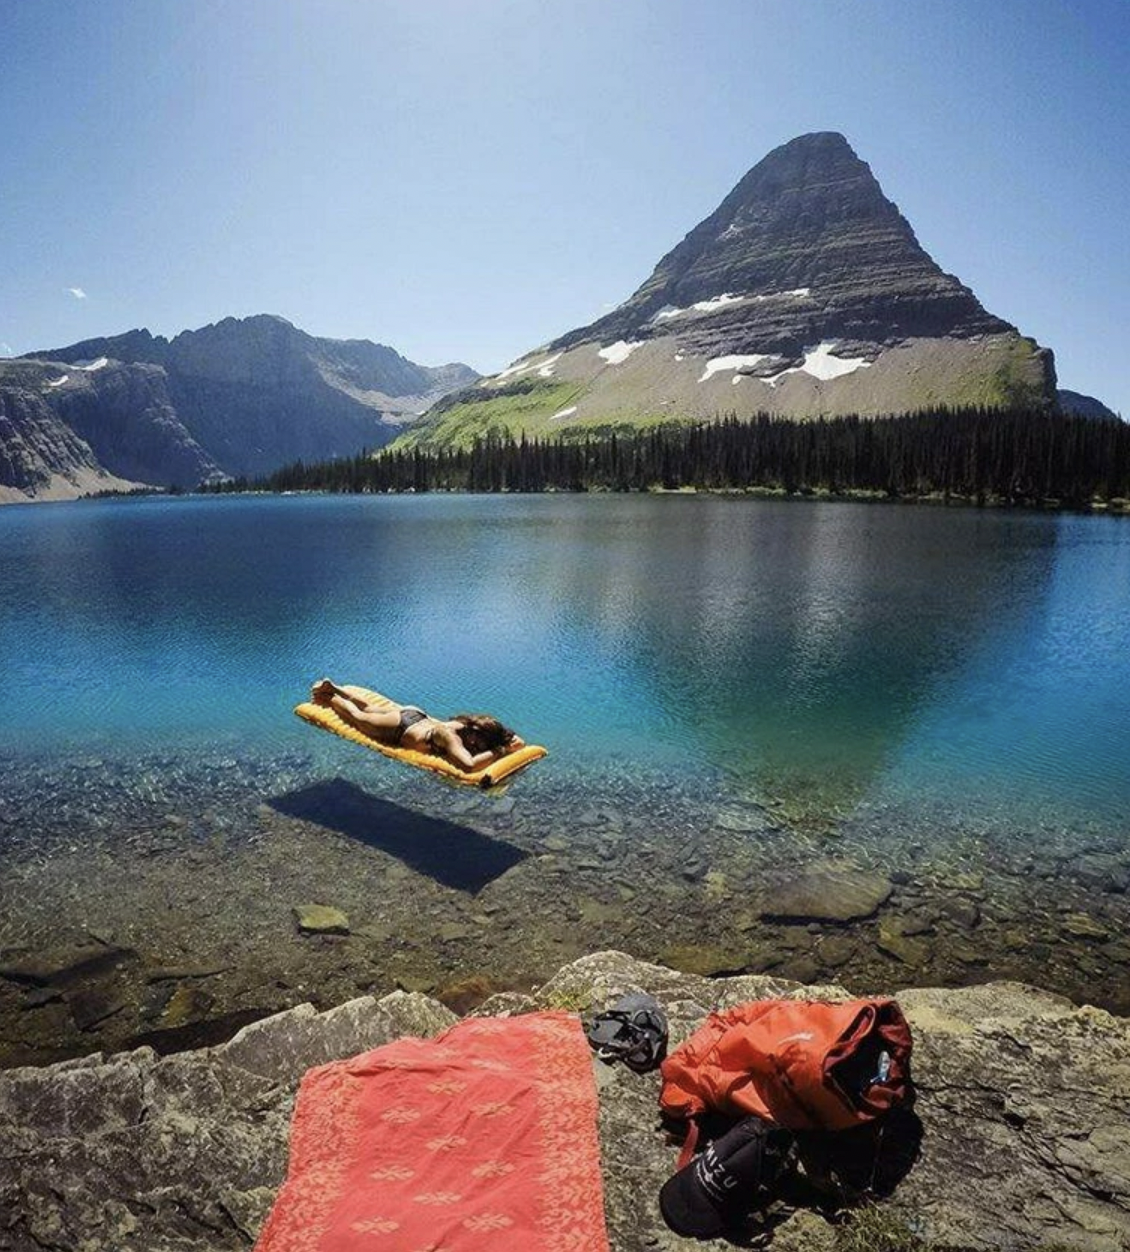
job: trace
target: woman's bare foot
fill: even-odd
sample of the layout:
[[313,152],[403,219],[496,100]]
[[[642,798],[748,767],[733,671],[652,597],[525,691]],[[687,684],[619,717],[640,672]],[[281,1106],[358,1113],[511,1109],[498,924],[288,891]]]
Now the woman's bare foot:
[[330,679],[324,678],[312,686],[311,693],[312,700],[315,704],[324,705],[329,705],[336,691],[336,687]]

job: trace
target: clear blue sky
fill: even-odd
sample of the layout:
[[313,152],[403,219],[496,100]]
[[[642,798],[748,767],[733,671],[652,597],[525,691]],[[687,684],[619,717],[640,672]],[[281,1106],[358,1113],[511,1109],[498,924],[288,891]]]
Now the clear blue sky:
[[376,339],[427,365],[458,358],[488,372],[626,298],[667,251],[771,148],[807,130],[843,131],[938,262],[971,286],[988,308],[1055,350],[1061,385],[1093,393],[1130,417],[1130,254],[1125,231],[1130,190],[1130,4],[1125,0],[614,0],[0,0],[0,355],[143,326],[167,335],[229,316],[275,311],[315,334]]

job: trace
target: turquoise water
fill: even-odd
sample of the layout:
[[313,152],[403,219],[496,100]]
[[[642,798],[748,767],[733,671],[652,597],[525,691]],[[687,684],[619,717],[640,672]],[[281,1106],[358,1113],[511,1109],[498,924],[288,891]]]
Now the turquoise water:
[[[697,973],[748,970],[865,993],[1011,977],[1123,1012],[1130,1011],[1130,769],[1130,522],[1124,519],[905,506],[670,495],[614,496],[140,499],[0,509],[0,647],[5,681],[0,726],[0,965],[40,959],[63,967],[92,945],[111,962],[42,995],[0,976],[0,1065],[39,1063],[100,1048],[194,1046],[227,1037],[245,1021],[312,998],[322,1007],[397,986],[432,992],[461,1011],[495,988],[530,987],[582,953],[613,947]],[[551,753],[499,795],[449,786],[301,723],[291,711],[321,674],[374,687],[437,712],[491,710]],[[293,909],[311,901],[344,911],[348,937],[300,935]],[[87,1003],[110,1013],[91,1026]]]
[[1116,831],[1130,808],[1130,525],[1116,518],[716,497],[512,497],[248,498],[112,501],[0,509],[0,649],[6,682],[0,751],[10,786],[24,769],[91,755],[116,762],[220,752],[252,763],[287,755],[365,773],[383,787],[411,786],[396,769],[300,724],[290,711],[318,675],[361,683],[440,712],[489,709],[553,752],[519,786],[621,792],[638,780],[779,804],[799,822],[838,822],[892,805],[919,804],[1005,830]]

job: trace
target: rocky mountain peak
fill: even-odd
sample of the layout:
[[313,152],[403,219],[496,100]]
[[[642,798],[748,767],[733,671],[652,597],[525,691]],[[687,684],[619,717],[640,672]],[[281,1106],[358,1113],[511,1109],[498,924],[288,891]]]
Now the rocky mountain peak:
[[[987,313],[968,289],[940,269],[917,240],[910,225],[884,193],[869,167],[838,132],[819,132],[800,136],[776,148],[745,174],[719,206],[662,259],[646,282],[611,315],[560,338],[553,347],[565,347],[588,340],[634,336],[652,337],[675,328],[689,349],[714,347],[719,327],[741,326],[748,332],[742,349],[795,354],[808,341],[837,337],[888,344],[913,335],[970,335],[1013,331],[1011,325]],[[688,315],[701,335],[689,332]]]
[[75,496],[83,491],[138,484],[192,486],[214,476],[264,473],[293,460],[323,460],[386,444],[401,424],[411,420],[447,391],[475,380],[478,373],[459,363],[433,367],[418,365],[387,346],[364,340],[337,340],[312,336],[278,315],[260,314],[242,318],[230,317],[168,339],[140,329],[39,352],[0,364],[0,499]]

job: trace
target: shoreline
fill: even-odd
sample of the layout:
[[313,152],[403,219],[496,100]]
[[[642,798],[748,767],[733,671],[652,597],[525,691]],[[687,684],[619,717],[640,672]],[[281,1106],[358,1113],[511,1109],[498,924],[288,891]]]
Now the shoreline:
[[[377,495],[627,495],[714,496],[796,501],[904,505],[924,505],[954,508],[995,509],[1022,512],[1088,515],[1130,516],[1130,499],[1096,500],[1085,506],[1066,505],[1055,499],[1043,501],[1011,501],[1003,497],[989,497],[980,500],[973,496],[937,493],[890,495],[884,492],[857,489],[835,492],[822,488],[802,489],[790,492],[782,488],[756,486],[723,488],[680,487],[670,488],[655,486],[643,491],[617,492],[609,488],[594,488],[575,491],[548,489],[538,492],[523,492],[507,489],[494,492],[474,492],[447,488],[424,491],[336,492],[325,489],[205,491],[182,493],[157,492],[158,495],[225,496],[249,497],[262,496]],[[116,493],[107,493],[106,498],[112,498]]]
[[127,491],[108,490],[69,498],[0,498],[0,505],[71,504],[104,500],[173,499],[223,497],[267,497],[435,495],[628,495],[713,496],[792,501],[930,506],[1085,516],[1100,515],[1122,518],[1130,515],[1130,499],[1095,499],[1086,505],[1064,504],[1057,499],[1015,501],[999,496],[975,497],[937,492],[894,495],[864,488],[835,491],[818,487],[789,490],[766,486],[732,487],[689,487],[667,488],[655,486],[642,490],[617,491],[603,486],[572,491],[552,487],[539,491],[500,490],[488,492],[444,488],[375,491],[333,491],[326,489],[303,488],[283,491],[251,488],[227,490],[170,490],[158,487]]

